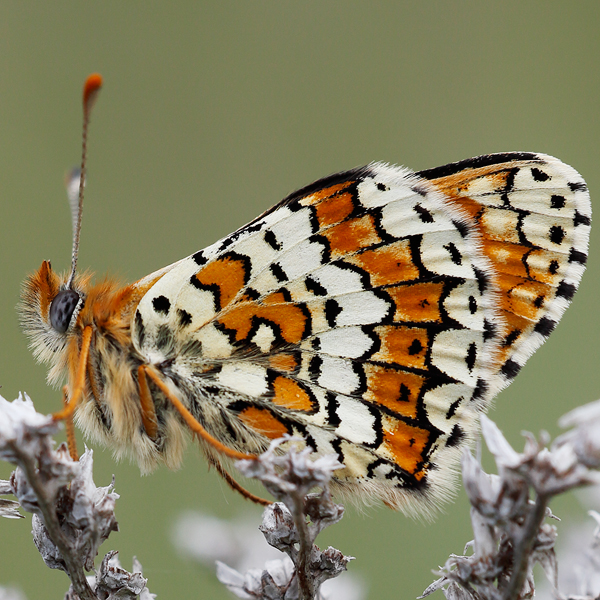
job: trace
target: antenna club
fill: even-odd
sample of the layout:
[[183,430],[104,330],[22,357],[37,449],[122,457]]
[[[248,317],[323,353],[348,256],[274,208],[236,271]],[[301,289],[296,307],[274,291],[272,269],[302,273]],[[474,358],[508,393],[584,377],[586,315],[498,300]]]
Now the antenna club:
[[89,112],[93,103],[95,100],[98,93],[102,86],[103,82],[102,75],[95,73],[88,76],[85,82],[83,92],[83,104],[85,112]]

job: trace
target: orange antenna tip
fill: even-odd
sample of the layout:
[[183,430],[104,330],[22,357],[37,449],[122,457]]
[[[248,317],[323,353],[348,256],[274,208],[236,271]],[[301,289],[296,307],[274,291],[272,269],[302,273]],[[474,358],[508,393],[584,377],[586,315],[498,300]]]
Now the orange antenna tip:
[[103,83],[102,77],[100,74],[94,73],[87,77],[84,85],[83,96],[83,101],[84,109],[87,113],[91,108]]

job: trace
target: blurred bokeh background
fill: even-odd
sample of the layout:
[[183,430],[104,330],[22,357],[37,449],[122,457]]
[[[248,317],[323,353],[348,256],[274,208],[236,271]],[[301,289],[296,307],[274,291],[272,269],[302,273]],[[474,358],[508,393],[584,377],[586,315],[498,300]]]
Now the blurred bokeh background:
[[[57,270],[68,268],[71,242],[70,220],[62,175],[80,159],[81,84],[88,73],[99,70],[106,79],[91,127],[88,182],[80,258],[80,267],[133,280],[204,247],[252,218],[292,191],[326,174],[381,159],[418,170],[485,153],[513,150],[538,151],[558,156],[586,177],[596,206],[599,191],[600,4],[595,1],[428,2],[336,0],[271,1],[213,0],[177,2],[22,2],[0,3],[0,391],[7,400],[26,390],[43,413],[58,408],[61,394],[45,386],[45,368],[35,365],[19,328],[15,311],[21,280],[47,258]],[[158,598],[229,598],[210,572],[179,556],[171,544],[171,527],[182,510],[195,509],[224,518],[259,512],[230,491],[192,448],[180,472],[161,471],[143,478],[135,466],[115,463],[108,451],[97,448],[96,484],[107,485],[113,472],[121,499],[116,508],[121,530],[101,550],[118,549],[125,568],[136,554]],[[588,270],[574,302],[548,343],[535,354],[512,386],[498,397],[492,415],[512,443],[521,446],[521,430],[558,432],[557,418],[572,407],[600,397],[599,340],[600,253],[594,231]],[[414,522],[383,508],[359,512],[349,507],[343,522],[325,533],[321,541],[356,557],[350,568],[367,581],[372,599],[416,598],[433,579],[432,570],[471,538],[467,503],[462,493],[432,525]],[[46,569],[31,542],[29,518],[0,522],[0,584],[19,585],[30,599],[62,597],[68,586],[66,575]],[[559,500],[553,507],[565,522],[585,518],[576,497]],[[0,464],[0,477],[7,478],[11,467]]]

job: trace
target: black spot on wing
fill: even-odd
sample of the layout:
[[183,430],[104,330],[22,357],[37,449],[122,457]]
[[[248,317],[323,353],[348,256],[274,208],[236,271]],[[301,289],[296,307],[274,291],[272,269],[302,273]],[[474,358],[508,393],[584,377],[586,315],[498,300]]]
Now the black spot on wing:
[[332,328],[336,326],[336,320],[339,315],[343,309],[335,299],[331,298],[326,301],[325,306],[325,315],[328,325]]
[[477,346],[473,341],[468,348],[467,354],[465,359],[467,367],[471,373],[474,368],[477,356]]
[[507,347],[512,345],[518,339],[522,332],[520,329],[513,329],[505,338],[502,343],[502,346]]
[[504,375],[504,376],[511,379],[515,377],[519,372],[522,366],[509,358],[499,371]]
[[550,204],[551,208],[558,209],[564,208],[566,204],[566,199],[564,196],[556,195],[552,195],[550,200]]
[[446,414],[446,419],[451,419],[455,414],[457,409],[463,400],[464,400],[462,396],[461,396],[451,404]]
[[337,427],[341,424],[341,420],[337,412],[338,407],[339,409],[339,402],[336,396],[333,392],[327,390],[326,395],[326,409],[328,417],[328,424],[333,427]]
[[487,341],[496,337],[497,333],[497,328],[495,324],[487,319],[484,319],[484,323],[483,336],[484,341]]
[[199,251],[192,255],[192,259],[196,262],[197,265],[202,266],[206,264],[208,260],[205,256],[204,257],[203,251]]
[[470,228],[465,222],[458,220],[453,220],[452,222],[453,224],[459,232],[459,233],[463,238],[467,236],[470,232]]
[[135,319],[135,329],[137,340],[138,346],[143,346],[145,338],[145,327],[142,316],[139,310],[136,310]]
[[321,374],[321,367],[323,363],[323,359],[318,355],[316,355],[311,358],[308,368],[309,375],[312,381],[316,383]]
[[587,185],[583,182],[575,182],[571,183],[567,183],[570,190],[574,192],[579,191],[585,192],[588,190]]
[[255,300],[259,299],[261,295],[256,289],[250,287],[246,287],[244,291],[244,295],[247,299],[251,300]]
[[546,173],[537,168],[531,168],[531,173],[534,180],[540,182],[547,181],[551,177]]
[[561,245],[567,234],[564,229],[559,225],[553,225],[550,228],[550,241],[554,244]]
[[457,423],[453,429],[451,434],[446,442],[446,447],[453,447],[459,445],[465,437],[465,433]]
[[327,291],[320,283],[310,276],[307,276],[304,281],[306,289],[310,292],[317,296],[327,296]]
[[450,256],[452,262],[457,265],[462,265],[462,256],[460,252],[454,243],[450,242],[442,247],[447,250]]
[[484,272],[480,269],[474,266],[473,269],[478,286],[480,294],[482,294],[488,289],[490,280],[489,276]]
[[424,223],[434,223],[434,218],[430,211],[419,204],[417,204],[412,208],[417,214],[420,220]]
[[476,299],[472,296],[469,296],[468,301],[469,310],[471,314],[475,314],[477,312],[477,308],[478,308]]
[[534,328],[535,332],[539,333],[545,337],[549,336],[557,325],[556,321],[553,320],[547,317],[543,317],[536,325]]
[[180,326],[184,327],[192,323],[192,315],[187,311],[183,309],[179,308],[178,310],[177,308],[177,313]]
[[283,283],[289,280],[287,275],[279,263],[271,263],[270,268],[271,272],[278,282]]
[[264,238],[265,242],[273,248],[273,249],[278,251],[282,249],[282,245],[278,241],[275,234],[272,230],[266,230],[264,234]]
[[171,305],[170,301],[163,295],[161,295],[156,297],[152,300],[152,304],[155,311],[164,315],[167,315],[170,309]]
[[581,264],[586,264],[587,260],[587,254],[584,253],[573,248],[572,248],[570,252],[569,259],[568,259],[571,263],[575,262]]
[[575,214],[574,221],[574,225],[576,226],[585,225],[589,226],[591,224],[591,220],[589,216],[584,215],[576,211]]
[[489,387],[488,383],[484,379],[480,378],[477,381],[477,382],[471,398],[472,401],[476,401],[481,399],[485,396],[488,391]]
[[399,394],[398,401],[405,402],[410,402],[411,400],[409,387],[407,386],[403,383],[401,383],[399,390]]
[[418,339],[414,339],[410,345],[408,349],[408,354],[412,356],[413,355],[419,354],[423,349],[423,347],[421,343]]
[[575,285],[562,281],[559,285],[557,289],[556,296],[564,298],[571,301],[577,289]]

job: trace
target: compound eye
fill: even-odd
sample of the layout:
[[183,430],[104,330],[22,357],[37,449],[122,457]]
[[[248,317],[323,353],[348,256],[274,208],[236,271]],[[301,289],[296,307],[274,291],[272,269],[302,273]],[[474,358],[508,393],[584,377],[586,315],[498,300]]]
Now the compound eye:
[[72,290],[62,290],[56,295],[51,304],[49,314],[51,326],[59,333],[65,333],[69,326],[71,318],[79,302],[80,297],[78,293]]

